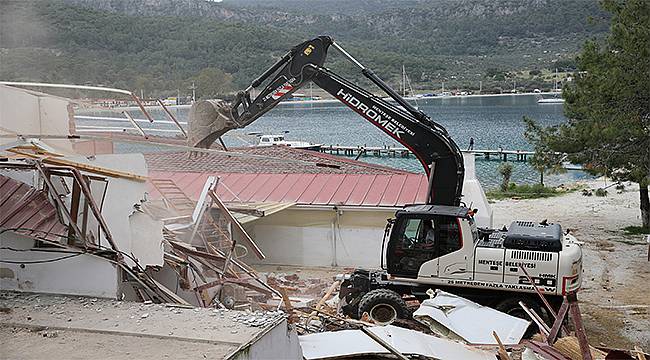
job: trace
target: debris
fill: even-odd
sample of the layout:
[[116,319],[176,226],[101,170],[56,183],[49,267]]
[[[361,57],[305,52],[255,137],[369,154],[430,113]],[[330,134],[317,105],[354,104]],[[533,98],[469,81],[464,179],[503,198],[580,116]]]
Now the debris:
[[43,333],[42,331],[42,336],[46,338],[53,338],[58,337],[58,333],[53,331],[44,331]]
[[145,313],[141,315],[140,318],[144,319],[145,318],[149,317],[149,313]]
[[[579,343],[577,338],[572,336],[567,336],[557,340],[552,346],[559,351],[563,355],[572,360],[580,360],[584,359]],[[590,350],[592,359],[605,359],[607,353],[590,346]]]
[[396,349],[388,343],[371,331],[366,327],[361,327],[360,330],[382,346],[394,355],[399,359],[405,360],[409,359],[401,353]]
[[475,344],[497,344],[492,334],[496,332],[505,344],[518,344],[531,322],[511,316],[494,309],[480,305],[456,295],[451,294],[437,289],[434,297],[423,301],[420,307],[413,314],[413,318],[430,327],[433,332],[439,336]]
[[498,345],[498,352],[501,359],[502,360],[511,360],[511,359],[507,352],[496,331],[493,331],[492,334]]
[[[320,300],[316,306],[316,311],[321,310],[321,309],[325,303],[327,301],[334,291],[339,285],[339,281],[336,281],[332,283],[330,287]],[[312,312],[305,322],[305,324],[306,324],[316,316],[316,312]],[[298,276],[296,274],[296,280],[298,280]]]
[[[456,342],[421,333],[413,330],[405,329],[390,325],[370,327],[366,329],[401,354],[414,354],[439,359],[494,360],[494,353],[473,348]],[[347,357],[363,355],[370,356],[380,354],[391,354],[386,348],[360,330],[342,330],[334,332],[324,332],[299,336],[304,358],[309,360],[339,357]]]

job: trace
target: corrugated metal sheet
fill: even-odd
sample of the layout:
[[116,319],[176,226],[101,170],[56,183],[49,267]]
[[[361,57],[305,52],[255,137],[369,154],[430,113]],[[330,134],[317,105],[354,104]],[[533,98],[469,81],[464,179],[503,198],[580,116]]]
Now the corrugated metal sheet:
[[[325,205],[383,207],[400,207],[407,204],[424,202],[427,188],[427,177],[422,174],[395,174],[391,175],[361,174],[275,174],[209,173],[173,172],[151,171],[149,177],[171,179],[193,199],[199,198],[202,184],[209,175],[220,176],[220,184],[217,188],[217,195],[225,202],[233,201],[254,202],[292,203],[304,205]],[[159,198],[160,194],[150,185],[149,191],[152,198]]]
[[7,229],[20,229],[15,232],[45,238],[51,241],[60,241],[60,235],[65,235],[67,227],[60,222],[56,214],[56,210],[43,192],[35,189],[24,183],[2,175],[0,175],[0,228]]
[[[269,216],[273,214],[288,208],[296,204],[292,203],[265,203],[256,203],[248,204],[251,208],[262,212],[264,217]],[[248,223],[263,218],[258,216],[242,213],[236,212],[233,212],[233,216],[242,224]],[[228,207],[228,204],[225,205]]]

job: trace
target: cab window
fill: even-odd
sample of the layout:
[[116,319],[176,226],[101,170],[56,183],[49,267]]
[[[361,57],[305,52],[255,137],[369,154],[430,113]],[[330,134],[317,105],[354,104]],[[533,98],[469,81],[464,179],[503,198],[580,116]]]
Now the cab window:
[[432,220],[428,219],[411,218],[406,221],[404,233],[402,236],[402,248],[407,249],[416,249],[420,250],[433,249],[435,242],[435,237],[434,224]]
[[444,217],[436,217],[435,222],[437,226],[436,230],[438,254],[438,257],[460,250],[462,246],[462,241],[459,226],[459,222],[456,218],[450,217]]

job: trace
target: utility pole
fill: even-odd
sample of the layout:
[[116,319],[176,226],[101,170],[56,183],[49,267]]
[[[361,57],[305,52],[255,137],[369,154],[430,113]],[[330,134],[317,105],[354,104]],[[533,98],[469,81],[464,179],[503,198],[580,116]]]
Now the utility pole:
[[479,94],[483,93],[482,92],[482,80],[480,80],[479,83]]
[[194,103],[196,99],[195,96],[195,92],[196,88],[194,80],[192,83],[192,86],[188,89],[192,90],[192,103]]
[[143,99],[144,99],[144,92],[142,88],[140,90],[141,94],[140,98]]
[[444,83],[443,81],[442,83],[442,93],[444,93],[445,92]]

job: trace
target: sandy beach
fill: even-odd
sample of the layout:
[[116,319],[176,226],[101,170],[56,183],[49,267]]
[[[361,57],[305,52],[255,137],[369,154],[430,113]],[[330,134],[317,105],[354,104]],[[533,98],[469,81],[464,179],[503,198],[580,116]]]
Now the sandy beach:
[[[625,235],[622,228],[633,225],[641,226],[638,185],[626,183],[626,190],[619,194],[613,186],[607,189],[607,197],[585,196],[579,191],[548,199],[496,201],[493,205],[495,228],[516,219],[540,221],[544,219],[561,224],[564,229],[569,229],[583,244],[584,277],[582,290],[578,294],[582,315],[590,342],[595,345],[602,344],[612,347],[631,348],[636,344],[647,350],[650,346],[650,300],[648,293],[650,280],[650,264],[647,260],[648,245],[642,235]],[[610,185],[611,181],[601,179],[580,183],[593,189]]]

